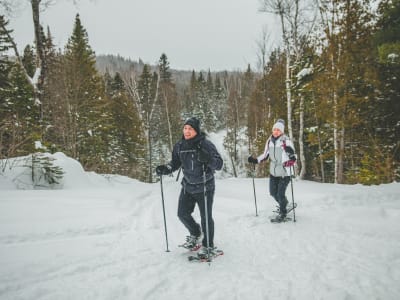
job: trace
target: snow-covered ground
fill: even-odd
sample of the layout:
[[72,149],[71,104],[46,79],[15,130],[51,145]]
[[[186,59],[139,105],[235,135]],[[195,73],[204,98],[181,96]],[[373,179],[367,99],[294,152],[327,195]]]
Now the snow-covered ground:
[[[215,244],[226,252],[210,264],[187,261],[188,252],[178,247],[187,233],[176,216],[177,202],[180,186],[172,176],[163,179],[169,249],[168,253],[166,249],[160,183],[147,184],[119,176],[105,178],[97,174],[84,172],[77,162],[57,153],[57,158],[67,172],[64,179],[64,189],[44,190],[17,190],[7,174],[0,175],[0,299],[97,299],[208,299],[308,299],[400,299],[400,183],[375,186],[321,184],[307,181],[294,181],[295,200],[298,204],[295,223],[271,224],[268,218],[275,206],[267,191],[268,179],[256,179],[255,183],[259,216],[255,216],[252,179],[218,179],[214,206]],[[287,194],[291,202],[290,186]]]

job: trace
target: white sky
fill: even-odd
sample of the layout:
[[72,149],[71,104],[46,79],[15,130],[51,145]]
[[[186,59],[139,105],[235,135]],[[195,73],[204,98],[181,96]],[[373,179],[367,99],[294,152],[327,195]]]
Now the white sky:
[[[256,42],[261,40],[262,33],[264,26],[271,33],[270,44],[272,48],[279,39],[279,27],[273,25],[273,16],[259,12],[259,0],[111,0],[80,0],[77,6],[73,5],[72,0],[55,0],[55,4],[41,13],[41,22],[45,28],[49,25],[56,46],[63,49],[72,31],[76,13],[80,14],[81,20],[88,33],[90,46],[98,54],[119,54],[124,57],[136,60],[140,58],[146,63],[155,64],[162,53],[166,53],[169,60],[171,68],[189,70],[209,70],[213,71],[226,70],[244,70],[249,62],[254,70],[257,66],[257,53],[260,53]],[[26,44],[34,42],[31,8],[27,0],[20,0],[22,4],[18,13],[11,18],[9,28],[14,29],[14,35],[21,53]]]

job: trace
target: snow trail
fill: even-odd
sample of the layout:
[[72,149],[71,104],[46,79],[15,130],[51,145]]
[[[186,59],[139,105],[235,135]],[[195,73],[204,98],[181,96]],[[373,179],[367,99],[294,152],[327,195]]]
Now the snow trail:
[[[166,251],[160,184],[146,184],[117,177],[110,179],[108,186],[96,176],[93,187],[74,189],[71,182],[67,190],[42,191],[38,190],[22,191],[5,188],[1,190],[0,209],[0,299],[195,299],[336,299],[400,299],[400,227],[398,222],[400,215],[400,191],[398,183],[371,187],[325,184],[303,181],[294,181],[297,223],[270,224],[269,217],[276,205],[267,192],[268,179],[255,179],[259,217],[255,216],[252,179],[217,179],[214,202],[215,244],[226,253],[210,264],[187,261],[188,251],[178,247],[187,234],[177,217],[177,203],[181,185],[172,177],[166,177],[163,181],[170,253]],[[194,217],[200,221],[197,208]]]

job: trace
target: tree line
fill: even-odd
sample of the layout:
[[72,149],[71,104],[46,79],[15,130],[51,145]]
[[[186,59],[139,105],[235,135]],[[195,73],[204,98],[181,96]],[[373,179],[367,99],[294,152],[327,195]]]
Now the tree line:
[[[246,163],[247,155],[261,153],[277,117],[286,119],[287,134],[295,141],[298,158],[298,175],[302,178],[326,182],[376,184],[399,180],[400,102],[399,72],[400,36],[400,1],[381,1],[375,14],[371,14],[370,3],[365,1],[322,1],[317,3],[315,10],[320,15],[311,22],[306,18],[314,15],[305,11],[301,1],[261,1],[261,10],[279,16],[284,44],[268,53],[266,35],[259,45],[260,68],[257,72],[249,65],[245,71],[229,72],[194,71],[184,73],[172,70],[166,54],[162,53],[156,66],[143,63],[136,64],[122,58],[111,57],[117,64],[109,64],[101,73],[96,65],[96,55],[90,45],[87,33],[78,14],[75,19],[72,33],[63,50],[54,48],[50,28],[44,31],[39,20],[39,1],[31,1],[33,14],[37,14],[35,29],[35,45],[27,45],[23,53],[19,53],[6,17],[0,15],[0,158],[5,159],[35,152],[35,141],[40,141],[44,151],[61,151],[80,161],[85,169],[102,173],[125,175],[148,182],[154,182],[154,166],[169,160],[173,144],[181,137],[182,123],[186,117],[195,116],[202,120],[202,127],[208,132],[226,131],[224,146],[229,157],[224,170],[234,176],[244,176],[253,172]],[[267,176],[267,168],[258,168],[258,176]]]

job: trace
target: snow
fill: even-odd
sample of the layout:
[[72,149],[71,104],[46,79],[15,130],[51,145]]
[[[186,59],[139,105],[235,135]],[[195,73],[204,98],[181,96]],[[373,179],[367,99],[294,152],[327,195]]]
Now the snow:
[[35,70],[35,72],[32,78],[32,84],[35,86],[37,86],[39,81],[41,70],[41,68],[37,67]]
[[[400,299],[400,183],[372,186],[324,184],[297,180],[293,182],[295,199],[298,204],[295,223],[271,224],[268,218],[275,206],[267,192],[268,178],[255,179],[258,213],[256,218],[252,178],[217,178],[214,204],[215,244],[226,252],[210,264],[187,261],[188,252],[178,247],[187,233],[176,215],[180,184],[172,177],[163,177],[169,253],[167,252],[163,218],[160,183],[147,184],[121,176],[106,176],[84,171],[79,163],[61,153],[51,155],[65,171],[63,189],[41,190],[17,190],[12,179],[16,176],[16,168],[3,168],[0,179],[0,299],[210,299]],[[288,198],[292,200],[289,185]],[[195,218],[199,219],[196,207]]]
[[298,81],[302,80],[305,77],[312,74],[313,72],[313,68],[312,66],[310,67],[304,68],[300,71],[298,72],[296,76]]
[[34,143],[35,149],[45,149],[45,146],[44,148],[41,142],[42,141],[35,141]]
[[393,63],[399,56],[399,55],[395,53],[392,53],[388,54],[388,59],[392,61]]

